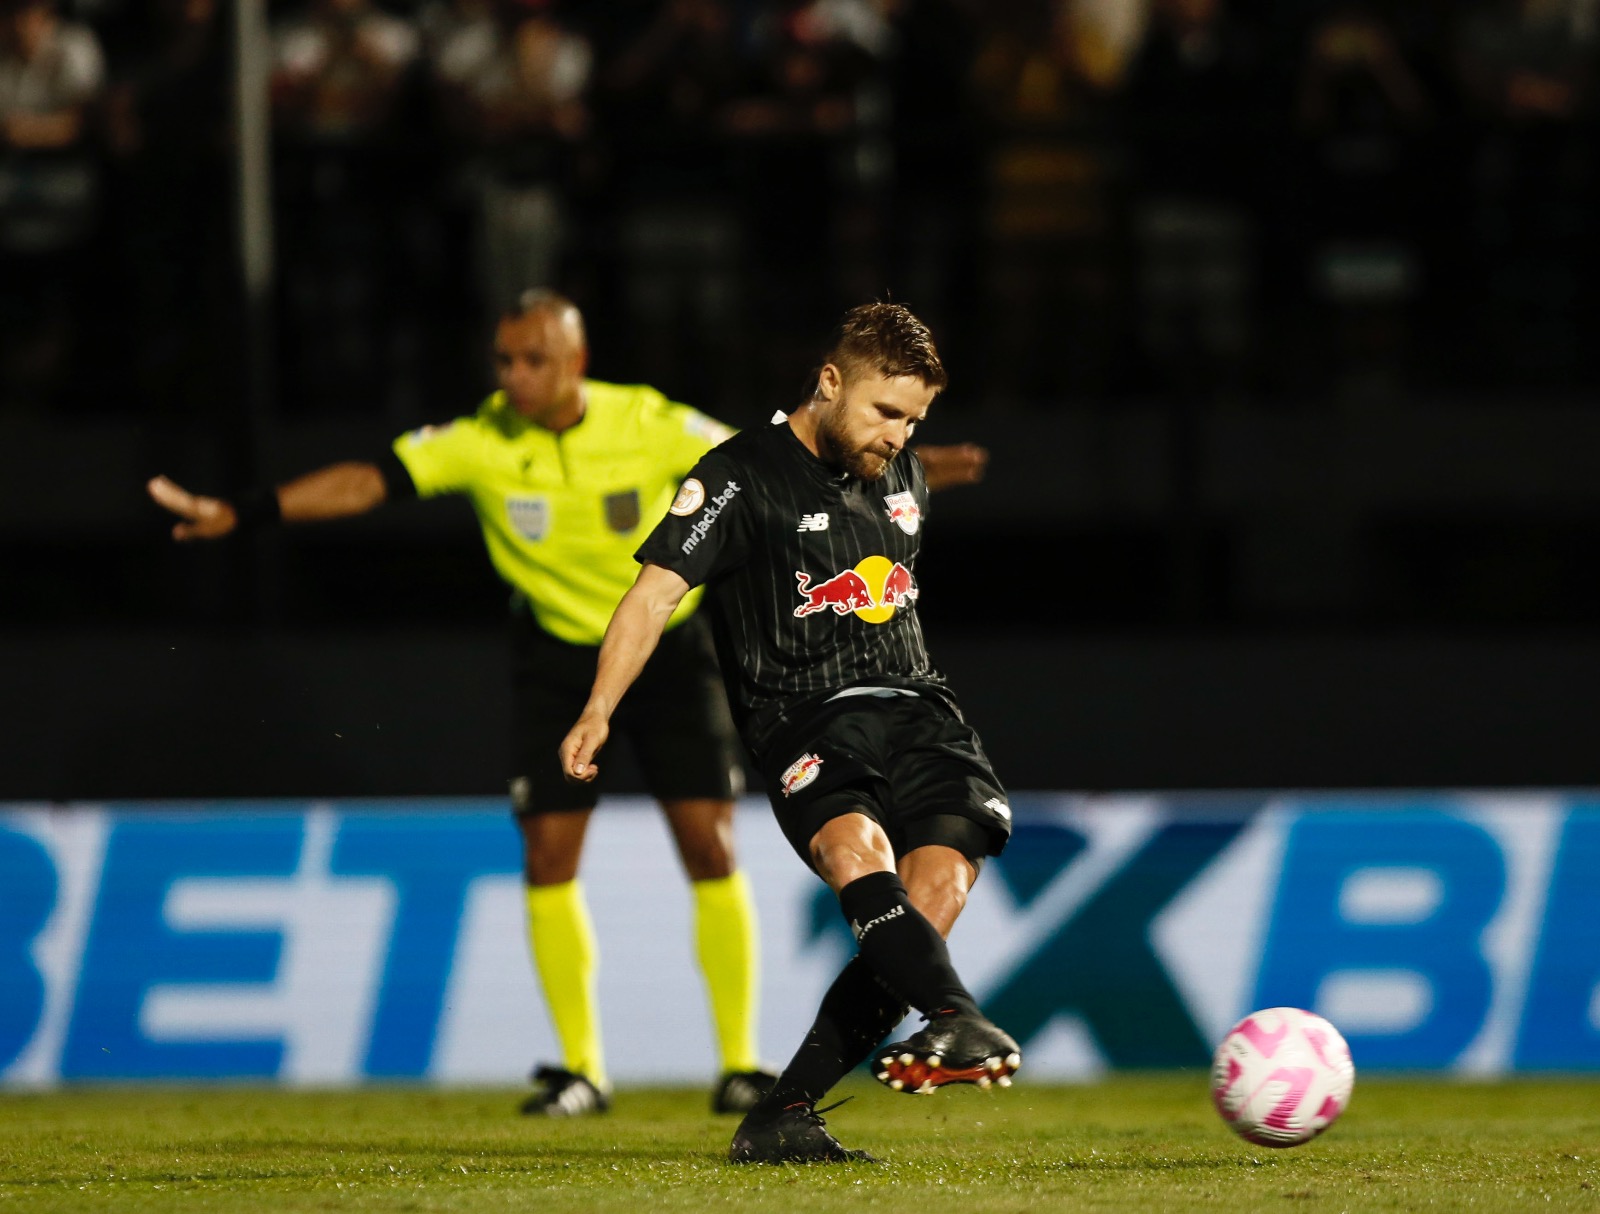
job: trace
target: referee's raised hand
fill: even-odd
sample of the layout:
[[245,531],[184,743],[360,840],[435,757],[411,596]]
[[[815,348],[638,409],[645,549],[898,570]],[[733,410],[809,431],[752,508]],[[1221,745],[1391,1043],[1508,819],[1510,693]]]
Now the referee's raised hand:
[[154,501],[181,519],[172,529],[173,539],[180,541],[221,538],[236,530],[238,517],[233,505],[223,499],[192,494],[165,476],[156,476],[147,482],[147,490]]

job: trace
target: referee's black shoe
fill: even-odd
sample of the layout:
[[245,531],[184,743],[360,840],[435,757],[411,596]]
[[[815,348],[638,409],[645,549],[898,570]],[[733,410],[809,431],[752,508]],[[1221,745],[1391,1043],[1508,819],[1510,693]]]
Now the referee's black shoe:
[[734,1113],[746,1113],[755,1108],[777,1082],[777,1075],[764,1070],[756,1069],[748,1071],[730,1071],[723,1074],[712,1096],[712,1111],[717,1114]]
[[[729,1160],[736,1164],[764,1163],[773,1164],[793,1163],[880,1162],[866,1151],[846,1148],[826,1130],[823,1118],[812,1102],[799,1102],[774,1110],[758,1107],[747,1114],[736,1131],[729,1149]],[[823,1111],[838,1107],[834,1104]]]
[[933,1013],[925,1027],[902,1042],[887,1045],[874,1053],[876,1078],[890,1088],[910,1094],[929,1094],[939,1087],[953,1083],[970,1083],[986,1088],[993,1084],[1008,1087],[1022,1060],[1016,1041],[980,1014],[950,1009]]
[[584,1075],[557,1067],[540,1066],[533,1073],[532,1080],[541,1086],[519,1106],[522,1114],[558,1117],[568,1117],[604,1113],[610,1110],[609,1092],[596,1085]]

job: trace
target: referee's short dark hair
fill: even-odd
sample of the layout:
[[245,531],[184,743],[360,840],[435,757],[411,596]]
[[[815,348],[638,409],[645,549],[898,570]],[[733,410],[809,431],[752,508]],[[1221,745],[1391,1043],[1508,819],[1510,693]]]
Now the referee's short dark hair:
[[846,376],[862,369],[892,378],[914,376],[937,391],[947,387],[947,378],[929,328],[902,304],[874,302],[853,307],[845,314],[835,332],[825,361],[837,365]]
[[584,332],[582,312],[570,298],[550,288],[538,287],[523,290],[513,303],[506,307],[502,314],[501,320],[518,320],[536,312],[547,312],[559,318],[571,317],[576,324],[580,335]]

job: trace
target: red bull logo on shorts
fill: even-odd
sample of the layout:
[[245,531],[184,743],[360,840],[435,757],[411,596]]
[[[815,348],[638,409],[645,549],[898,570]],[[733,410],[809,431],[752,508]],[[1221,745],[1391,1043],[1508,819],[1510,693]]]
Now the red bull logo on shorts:
[[793,611],[797,618],[830,609],[837,615],[854,614],[869,623],[884,623],[893,617],[897,609],[910,605],[919,595],[911,570],[899,562],[880,555],[873,555],[864,559],[853,568],[844,570],[814,585],[808,572],[796,571],[797,589],[803,600]]
[[781,775],[780,782],[783,793],[786,797],[814,782],[818,776],[823,760],[814,754],[807,753],[788,767]]

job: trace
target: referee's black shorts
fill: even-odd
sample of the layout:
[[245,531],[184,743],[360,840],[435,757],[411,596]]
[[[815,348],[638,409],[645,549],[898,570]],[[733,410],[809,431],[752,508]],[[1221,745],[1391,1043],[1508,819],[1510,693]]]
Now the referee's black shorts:
[[829,819],[857,811],[879,822],[898,857],[930,843],[956,848],[976,864],[1002,851],[1011,833],[1011,815],[1006,797],[975,731],[948,706],[934,697],[858,688],[828,701],[777,738],[762,756],[759,766],[763,786],[786,838],[802,860],[811,866],[810,840]]
[[[708,624],[697,615],[664,633],[660,644],[613,716],[607,750],[628,744],[649,791],[656,799],[732,799],[743,791],[742,749],[728,708]],[[603,751],[598,760],[602,774],[589,784],[570,783],[562,775],[557,750],[589,699],[599,647],[570,644],[540,629],[527,607],[519,603],[511,613],[513,813],[520,815],[591,809],[605,792],[608,768]]]

